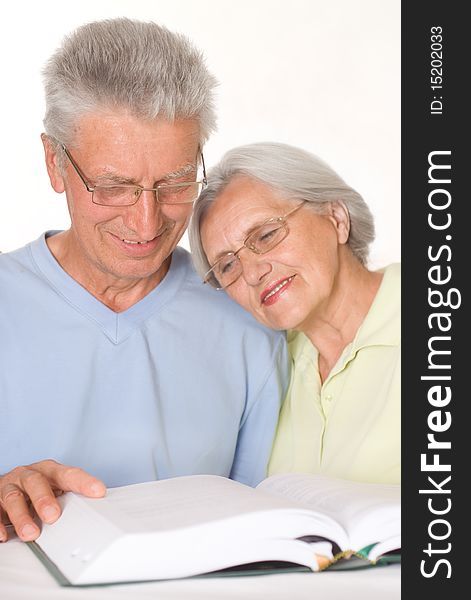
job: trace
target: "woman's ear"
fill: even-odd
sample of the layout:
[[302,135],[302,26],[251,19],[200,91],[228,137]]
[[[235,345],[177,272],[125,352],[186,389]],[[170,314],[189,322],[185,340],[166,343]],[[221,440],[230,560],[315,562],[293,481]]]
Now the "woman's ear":
[[58,193],[62,193],[65,189],[64,178],[59,167],[59,158],[56,149],[47,135],[44,132],[41,136],[44,149],[46,166],[52,188]]
[[330,212],[330,217],[331,217],[336,229],[338,237],[339,244],[346,244],[348,240],[350,231],[350,216],[347,208],[342,201],[336,201],[331,203]]

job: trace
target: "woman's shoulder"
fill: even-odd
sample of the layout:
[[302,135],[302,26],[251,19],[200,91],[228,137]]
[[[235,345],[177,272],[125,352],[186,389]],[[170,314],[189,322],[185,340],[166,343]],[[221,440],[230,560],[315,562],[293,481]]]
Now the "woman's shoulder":
[[294,330],[287,330],[287,339],[290,355],[295,362],[299,362],[300,359],[304,357],[309,362],[317,363],[317,350],[307,336],[303,332]]
[[384,275],[384,280],[392,286],[396,286],[400,285],[401,279],[401,262],[395,262],[390,264],[378,270],[378,272],[382,272]]
[[400,278],[401,274],[401,263],[399,262],[394,262],[389,264],[384,268],[385,272],[387,272],[396,277]]

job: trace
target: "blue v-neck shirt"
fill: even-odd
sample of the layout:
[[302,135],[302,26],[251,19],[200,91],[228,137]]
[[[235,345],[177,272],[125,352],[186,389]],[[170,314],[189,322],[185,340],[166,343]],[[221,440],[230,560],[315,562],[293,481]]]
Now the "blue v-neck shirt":
[[91,295],[60,267],[45,244],[48,232],[26,247],[0,256],[0,473],[5,473],[16,466],[50,458],[65,464],[81,467],[113,486],[189,474],[210,473],[228,476],[255,486],[265,475],[280,406],[289,379],[285,335],[266,330],[225,295],[202,284],[192,267],[189,253],[180,247],[174,251],[169,271],[160,284],[143,299],[124,312],[115,313]]

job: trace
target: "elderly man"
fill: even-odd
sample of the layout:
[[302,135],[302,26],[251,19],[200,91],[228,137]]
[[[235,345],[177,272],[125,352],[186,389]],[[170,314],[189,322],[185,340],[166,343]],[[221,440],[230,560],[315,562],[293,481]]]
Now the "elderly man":
[[154,24],[118,19],[83,25],[64,41],[45,67],[46,113],[43,140],[47,170],[54,191],[65,192],[72,224],[67,231],[50,231],[23,248],[0,257],[0,540],[6,540],[9,519],[22,540],[34,540],[40,532],[31,515],[30,504],[43,522],[55,522],[61,511],[54,496],[68,489],[89,496],[102,496],[108,487],[193,473],[215,473],[255,485],[264,476],[287,376],[287,362],[284,336],[267,331],[227,298],[202,285],[192,268],[188,252],[176,247],[187,226],[193,202],[206,182],[202,146],[215,125],[211,93],[215,83],[198,52],[184,38]]

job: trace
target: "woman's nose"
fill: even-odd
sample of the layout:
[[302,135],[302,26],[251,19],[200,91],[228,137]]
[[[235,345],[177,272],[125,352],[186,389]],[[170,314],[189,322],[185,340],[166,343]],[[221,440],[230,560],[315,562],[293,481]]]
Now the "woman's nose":
[[258,285],[264,278],[267,275],[272,271],[272,265],[264,256],[255,254],[248,252],[242,256],[238,255],[242,265],[243,276],[247,284],[253,286]]

